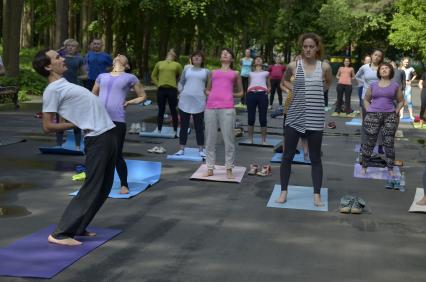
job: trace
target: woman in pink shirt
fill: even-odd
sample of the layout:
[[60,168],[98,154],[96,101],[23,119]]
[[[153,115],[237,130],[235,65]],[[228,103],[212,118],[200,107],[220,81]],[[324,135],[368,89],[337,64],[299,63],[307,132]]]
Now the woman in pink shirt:
[[[225,146],[225,164],[227,172],[227,177],[233,179],[232,169],[234,165],[235,155],[235,136],[234,132],[235,120],[234,97],[242,97],[243,94],[241,78],[238,72],[233,70],[234,53],[229,49],[224,48],[221,52],[221,68],[213,71],[209,74],[207,86],[205,91],[207,98],[206,108],[204,113],[206,137],[206,162],[208,170],[205,176],[213,176],[213,172],[215,164],[216,154],[216,142],[218,129],[220,127]],[[237,86],[237,92],[234,93],[235,86]]]
[[279,105],[281,108],[283,104],[282,91],[280,85],[283,75],[286,69],[286,68],[281,62],[281,58],[277,55],[275,59],[275,64],[270,66],[268,70],[270,74],[269,79],[270,79],[271,89],[268,109],[272,109],[273,102],[274,100],[275,93],[276,91],[278,95]]
[[354,69],[350,65],[350,59],[345,57],[344,62],[344,66],[340,67],[338,70],[336,77],[338,79],[338,83],[336,88],[337,94],[337,101],[335,111],[338,115],[342,111],[343,93],[345,96],[345,110],[346,114],[351,114],[351,103],[352,85],[352,81],[355,77]]

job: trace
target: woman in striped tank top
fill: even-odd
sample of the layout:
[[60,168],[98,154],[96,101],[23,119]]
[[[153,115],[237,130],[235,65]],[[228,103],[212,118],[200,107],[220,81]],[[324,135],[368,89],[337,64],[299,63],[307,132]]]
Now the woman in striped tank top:
[[[285,123],[284,135],[285,137],[285,148],[280,169],[281,185],[281,192],[280,196],[277,200],[278,203],[284,203],[287,199],[287,191],[291,170],[291,164],[296,151],[297,144],[300,137],[304,136],[307,138],[311,163],[311,172],[314,190],[314,204],[317,206],[324,206],[321,201],[320,192],[322,184],[323,171],[321,157],[322,138],[325,118],[323,90],[328,88],[332,81],[332,74],[330,65],[319,60],[322,55],[322,47],[321,38],[317,35],[313,33],[307,33],[300,36],[299,43],[302,49],[302,59],[295,62],[290,63],[284,77],[284,85],[293,92],[293,99],[289,107]],[[294,84],[291,81],[291,75],[295,76]]]
[[[209,74],[207,86],[205,91],[207,98],[206,108],[204,113],[206,136],[206,162],[208,170],[205,176],[213,176],[213,172],[215,164],[216,154],[216,143],[218,128],[220,128],[223,137],[225,148],[225,164],[227,172],[227,177],[230,179],[234,178],[232,171],[234,165],[235,155],[235,136],[234,132],[235,120],[234,97],[240,98],[243,94],[241,78],[237,71],[232,70],[234,58],[233,52],[226,48],[221,50],[221,68],[213,71]],[[236,85],[237,92],[233,93]]]

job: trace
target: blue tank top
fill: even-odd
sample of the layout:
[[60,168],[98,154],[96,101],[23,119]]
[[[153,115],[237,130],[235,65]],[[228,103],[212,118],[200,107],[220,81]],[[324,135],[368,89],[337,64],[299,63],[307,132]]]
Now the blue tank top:
[[243,58],[242,61],[242,65],[240,75],[244,77],[248,77],[250,72],[251,72],[252,64],[253,59],[250,58],[250,59]]

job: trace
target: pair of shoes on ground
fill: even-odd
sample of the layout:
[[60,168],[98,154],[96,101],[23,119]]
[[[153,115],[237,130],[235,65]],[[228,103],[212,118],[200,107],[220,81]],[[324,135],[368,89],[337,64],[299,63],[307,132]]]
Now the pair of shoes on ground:
[[346,195],[341,198],[340,201],[339,212],[344,213],[361,214],[366,206],[366,202],[361,198],[356,196]]
[[400,180],[396,178],[392,178],[394,179],[389,179],[387,180],[385,188],[387,189],[391,189],[400,190],[401,186],[400,184]]
[[260,170],[260,166],[256,164],[251,164],[250,167],[248,174],[249,175],[267,176],[271,175],[272,173],[272,169],[270,165],[264,165]]
[[142,130],[141,125],[140,123],[132,123],[128,132],[130,133],[128,134],[139,134],[141,131]]
[[[199,151],[199,156],[202,158],[206,158],[205,150],[204,149]],[[183,149],[179,150],[179,151],[175,153],[175,155],[180,156],[185,154],[185,153],[184,149]]]
[[156,146],[152,148],[147,150],[148,152],[153,153],[161,154],[166,153],[166,149],[160,146]]
[[330,122],[327,124],[327,128],[331,129],[335,129],[336,127],[336,123],[334,122]]

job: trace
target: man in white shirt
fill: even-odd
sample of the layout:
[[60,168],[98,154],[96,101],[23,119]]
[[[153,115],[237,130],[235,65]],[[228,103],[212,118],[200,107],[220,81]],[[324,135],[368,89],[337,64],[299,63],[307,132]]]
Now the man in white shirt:
[[[41,75],[47,78],[49,83],[43,93],[43,129],[45,133],[63,131],[77,127],[81,128],[85,134],[86,172],[86,178],[77,196],[73,198],[65,210],[55,230],[48,238],[49,242],[62,245],[72,246],[81,245],[80,241],[75,240],[73,236],[95,236],[96,234],[87,231],[86,228],[107,198],[112,187],[117,151],[117,141],[114,134],[115,126],[111,120],[105,108],[97,96],[93,95],[90,91],[78,85],[70,83],[62,76],[67,69],[63,59],[55,50],[44,50],[37,53],[32,63],[35,70]],[[56,112],[69,122],[59,123],[54,123]]]

